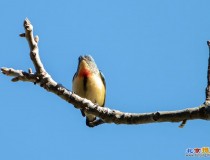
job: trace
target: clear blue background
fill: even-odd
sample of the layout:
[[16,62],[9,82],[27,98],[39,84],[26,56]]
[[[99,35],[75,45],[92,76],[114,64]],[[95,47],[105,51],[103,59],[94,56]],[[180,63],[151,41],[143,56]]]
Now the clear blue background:
[[[32,2],[22,0],[16,1],[5,0],[0,2],[0,16],[1,20],[0,29],[1,36],[0,43],[0,67],[10,67],[25,70],[33,66],[29,56],[29,50],[27,42],[24,38],[19,38],[18,34],[24,31],[23,26],[23,21],[27,16],[34,26],[34,31],[40,38],[39,45],[41,58],[47,70],[56,81],[71,89],[71,81],[77,67],[78,57],[84,54],[92,54],[98,66],[103,72],[106,78],[107,86],[107,97],[106,106],[115,109],[128,112],[136,112],[140,113],[160,111],[175,110],[198,106],[204,102],[205,95],[208,49],[206,41],[210,39],[210,0],[193,0],[189,1],[177,0],[149,0],[145,1],[133,0],[105,0],[43,1],[39,0]],[[92,128],[85,127],[85,120],[75,108],[58,97],[31,83],[12,83],[9,77],[0,74],[0,160],[37,160],[98,159],[102,160],[113,159],[142,159],[146,160],[155,159],[196,159],[191,157],[186,157],[185,152],[187,148],[210,146],[210,126],[209,121],[196,120],[188,122],[184,129],[178,129],[179,123],[161,123],[141,125],[123,125],[107,124]]]

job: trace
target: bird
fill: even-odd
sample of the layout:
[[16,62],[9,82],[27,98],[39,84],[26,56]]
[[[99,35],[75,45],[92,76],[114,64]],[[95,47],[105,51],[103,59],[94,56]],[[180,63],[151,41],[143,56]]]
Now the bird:
[[[98,68],[93,58],[89,55],[85,55],[83,56],[79,56],[78,61],[78,65],[77,70],[73,77],[72,84],[72,91],[76,94],[83,98],[85,98],[98,105],[104,108],[106,96],[106,84],[104,76],[100,70]],[[86,124],[89,128],[94,126],[90,123],[95,121],[97,117],[93,115],[85,112],[86,111],[81,110],[83,117],[86,117]]]

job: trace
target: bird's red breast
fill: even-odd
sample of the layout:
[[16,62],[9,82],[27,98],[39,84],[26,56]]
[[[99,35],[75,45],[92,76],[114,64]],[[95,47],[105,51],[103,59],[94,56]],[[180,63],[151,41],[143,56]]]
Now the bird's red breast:
[[91,74],[90,70],[85,68],[81,68],[78,74],[79,77],[89,77]]
[[87,77],[91,76],[91,72],[92,73],[89,67],[85,61],[83,59],[80,63],[78,74],[79,77]]

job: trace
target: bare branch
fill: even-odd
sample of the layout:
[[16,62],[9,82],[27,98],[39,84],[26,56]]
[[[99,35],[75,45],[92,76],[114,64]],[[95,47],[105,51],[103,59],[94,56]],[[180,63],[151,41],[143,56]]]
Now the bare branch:
[[210,41],[207,41],[207,43],[209,50],[208,66],[207,76],[207,80],[206,95],[206,102],[204,102],[210,104]]
[[30,51],[30,57],[35,67],[37,74],[46,74],[46,72],[42,63],[40,59],[39,54],[38,41],[39,39],[37,35],[34,39],[33,32],[33,27],[30,21],[26,18],[24,22],[25,34],[24,36],[24,33],[19,35],[22,37],[26,37],[27,40],[29,45]]
[[198,107],[175,111],[170,111],[147,113],[131,113],[121,112],[116,110],[112,110],[106,107],[101,107],[93,103],[89,100],[82,98],[70,91],[68,89],[54,81],[44,68],[39,56],[38,43],[39,39],[37,35],[34,39],[33,32],[33,27],[27,18],[24,22],[25,33],[22,33],[21,36],[26,38],[28,42],[30,50],[30,56],[36,70],[36,73],[33,73],[31,69],[29,69],[28,73],[21,70],[17,70],[10,68],[4,68],[6,67],[1,68],[2,73],[8,76],[13,76],[12,81],[16,82],[17,81],[26,81],[35,83],[39,85],[48,91],[53,93],[57,95],[61,98],[70,103],[78,109],[81,109],[88,113],[92,114],[99,118],[90,124],[94,127],[105,123],[126,124],[142,124],[160,122],[179,122],[183,121],[183,123],[179,126],[183,127],[187,120],[200,119],[206,120],[210,120],[210,107],[208,102],[210,98],[210,91],[209,93],[210,87],[210,82],[209,78],[210,70],[210,66],[208,73],[208,85],[207,89],[206,94],[208,98],[206,98],[206,103]]
[[14,78],[12,80],[13,82],[22,81],[37,82],[38,81],[38,77],[35,77],[37,76],[31,73],[28,73],[21,70],[16,70],[12,68],[7,68],[3,67],[2,69],[1,67],[1,72],[4,74],[8,76],[13,76]]

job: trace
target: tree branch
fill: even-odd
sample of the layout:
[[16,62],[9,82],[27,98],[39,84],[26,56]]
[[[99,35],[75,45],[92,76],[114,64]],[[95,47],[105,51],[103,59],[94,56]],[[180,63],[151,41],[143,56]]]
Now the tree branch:
[[208,66],[207,76],[207,80],[206,95],[206,102],[204,103],[208,103],[209,106],[210,102],[210,41],[207,41],[207,43],[209,50]]
[[208,85],[206,89],[206,102],[198,107],[181,110],[173,111],[168,111],[149,113],[127,113],[115,110],[112,110],[106,107],[101,107],[84,98],[82,98],[72,92],[52,79],[49,73],[45,69],[43,65],[39,56],[38,43],[39,39],[37,35],[34,39],[33,32],[33,27],[29,20],[25,19],[24,23],[25,33],[20,34],[21,37],[25,37],[28,42],[30,50],[30,56],[33,63],[35,67],[36,72],[32,74],[31,68],[27,73],[21,70],[17,70],[10,68],[3,67],[1,70],[4,75],[15,77],[11,80],[14,82],[21,81],[25,81],[32,82],[39,85],[48,91],[53,93],[57,95],[61,98],[70,103],[78,109],[82,109],[88,113],[92,114],[99,118],[91,124],[93,127],[104,123],[127,124],[142,124],[158,122],[177,122],[196,119],[210,120],[210,108],[209,104],[210,98],[210,61],[209,59],[208,74]]

